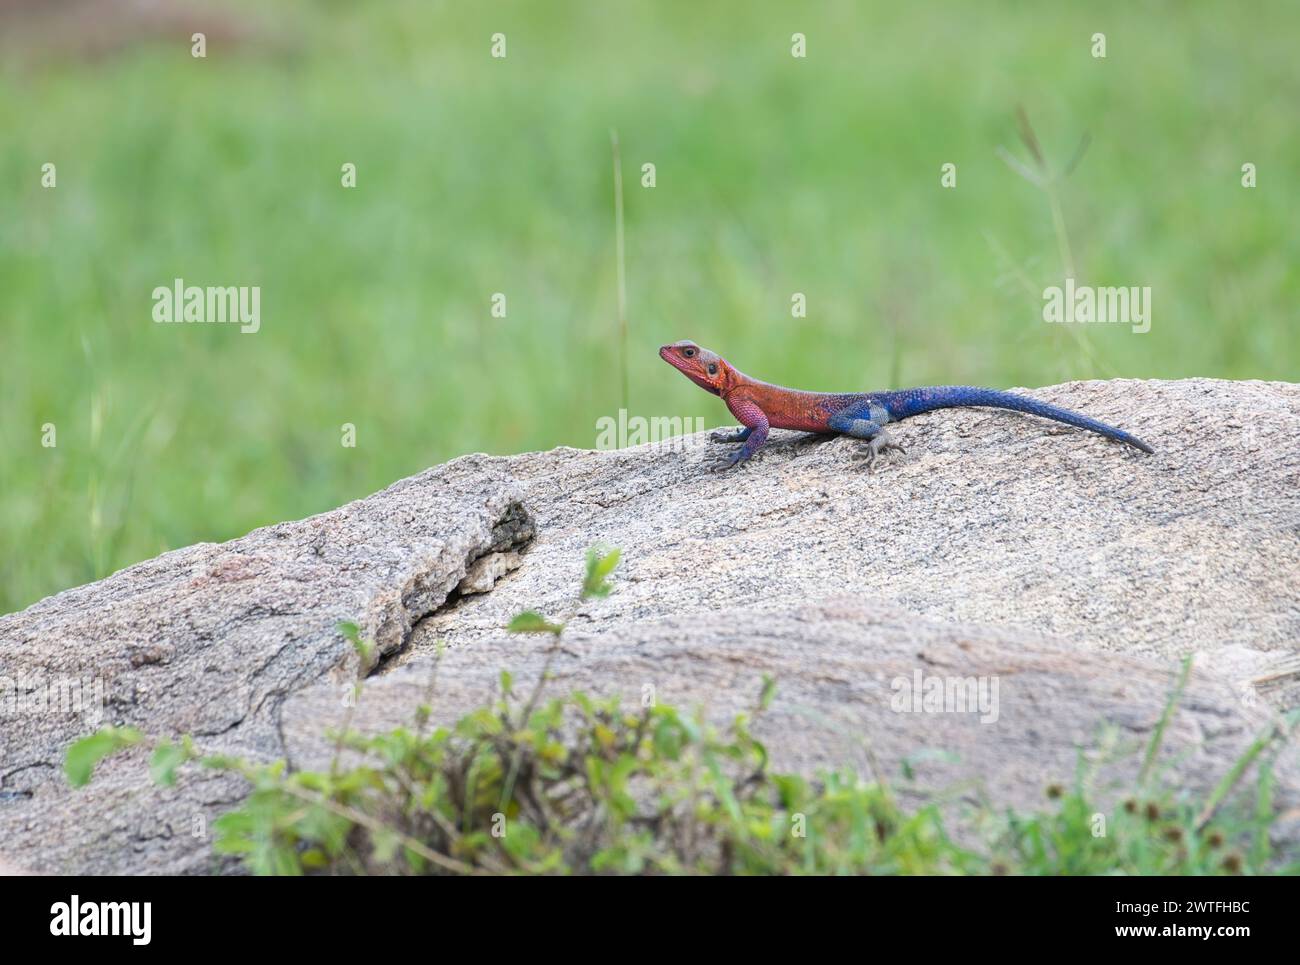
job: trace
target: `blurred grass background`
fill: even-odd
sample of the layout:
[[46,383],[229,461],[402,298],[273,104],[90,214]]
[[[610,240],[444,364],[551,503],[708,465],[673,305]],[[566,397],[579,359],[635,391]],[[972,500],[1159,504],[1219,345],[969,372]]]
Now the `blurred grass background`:
[[[938,382],[1036,386],[1077,378],[1205,376],[1294,380],[1300,367],[1297,192],[1300,7],[1293,2],[1093,4],[688,3],[305,2],[183,6],[7,0],[0,7],[0,403],[0,613],[191,541],[229,539],[260,525],[322,511],[457,454],[595,445],[596,420],[620,407],[610,129],[620,132],[625,187],[632,413],[728,419],[722,407],[658,361],[657,345],[689,336],[764,379],[810,388],[852,390]],[[1060,190],[1080,283],[1153,287],[1152,330],[1042,323],[1041,288],[1063,278],[1046,196],[996,157],[1000,145],[1021,156],[1016,107],[1023,104],[1049,157],[1064,164],[1086,130],[1092,148]],[[153,324],[151,291],[178,276],[189,284],[262,286],[262,329]],[[209,32],[207,59],[189,56],[192,30]],[[940,166],[958,164],[957,189],[940,189]],[[1241,188],[1241,164],[1258,165],[1259,188]],[[489,57],[490,35],[506,33],[508,57]],[[358,188],[340,187],[342,163],[358,165]],[[491,318],[489,298],[506,293],[509,317]],[[43,163],[57,164],[58,188],[39,186]],[[808,296],[808,318],[790,317],[794,291]],[[807,34],[808,58],[790,56],[793,32]],[[1090,56],[1093,33],[1107,34],[1107,59]],[[357,425],[357,448],[340,446],[340,425]],[[657,165],[657,187],[640,187],[642,163]],[[45,422],[57,425],[58,448],[40,447]]]

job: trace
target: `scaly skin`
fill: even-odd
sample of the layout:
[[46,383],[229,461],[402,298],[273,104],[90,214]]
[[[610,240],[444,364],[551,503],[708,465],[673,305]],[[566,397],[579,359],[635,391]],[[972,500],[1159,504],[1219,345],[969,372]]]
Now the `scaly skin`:
[[884,450],[903,450],[884,429],[885,424],[937,409],[955,407],[992,407],[1021,411],[1088,430],[1151,454],[1152,448],[1129,433],[1075,412],[1007,392],[966,386],[940,386],[873,393],[821,393],[796,390],[766,383],[744,375],[716,354],[687,340],[661,347],[659,355],[703,389],[719,396],[744,428],[728,434],[713,434],[714,441],[743,443],[742,447],[718,466],[723,470],[749,459],[766,440],[770,428],[794,429],[819,434],[841,434],[869,442],[864,454],[870,463]]

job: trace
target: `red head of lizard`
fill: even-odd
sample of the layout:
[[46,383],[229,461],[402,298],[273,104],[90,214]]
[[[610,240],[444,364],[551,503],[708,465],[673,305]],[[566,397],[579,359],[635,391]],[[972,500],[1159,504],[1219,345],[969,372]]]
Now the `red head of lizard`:
[[716,395],[723,396],[731,386],[736,371],[721,357],[689,340],[684,340],[663,346],[659,350],[660,357],[680,371],[698,386]]

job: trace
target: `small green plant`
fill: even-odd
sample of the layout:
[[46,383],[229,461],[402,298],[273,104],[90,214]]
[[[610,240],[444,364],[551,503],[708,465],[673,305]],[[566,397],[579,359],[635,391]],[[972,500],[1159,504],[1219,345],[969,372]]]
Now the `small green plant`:
[[[650,703],[635,707],[582,694],[542,699],[567,622],[525,610],[508,624],[511,632],[551,636],[549,654],[536,684],[520,694],[511,673],[501,672],[498,699],[463,716],[454,726],[429,728],[437,665],[411,726],[369,736],[352,733],[348,711],[329,771],[288,771],[283,761],[255,763],[227,755],[206,755],[188,738],[155,741],[130,728],[107,728],[74,744],[67,754],[67,776],[75,786],[88,782],[99,759],[132,747],[151,745],[150,775],[158,784],[172,785],[183,767],[192,764],[241,775],[251,786],[245,801],[215,821],[215,850],[259,874],[349,873],[454,874],[1191,874],[1288,870],[1270,853],[1271,759],[1262,761],[1257,808],[1244,818],[1219,816],[1220,807],[1247,767],[1286,734],[1272,731],[1256,742],[1201,809],[1152,784],[1156,754],[1186,678],[1186,666],[1151,740],[1136,793],[1105,817],[1085,790],[1082,768],[1074,788],[1048,787],[1049,808],[1031,814],[983,812],[972,842],[950,838],[937,804],[907,812],[884,780],[864,781],[848,770],[823,774],[817,780],[769,771],[767,752],[751,725],[772,703],[776,683],[765,677],[752,708],[719,730],[698,714]],[[591,550],[577,604],[608,595],[619,553]],[[341,627],[365,662],[368,647],[354,626]]]

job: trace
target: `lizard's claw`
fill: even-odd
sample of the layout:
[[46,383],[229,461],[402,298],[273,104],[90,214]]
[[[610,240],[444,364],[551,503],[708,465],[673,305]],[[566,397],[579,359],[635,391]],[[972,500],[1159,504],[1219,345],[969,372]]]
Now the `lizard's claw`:
[[710,471],[717,473],[726,472],[742,462],[739,451],[736,453],[713,460],[709,467]]
[[749,434],[748,430],[740,429],[738,430],[715,430],[708,435],[709,441],[720,443],[737,443],[745,441]]
[[902,454],[907,453],[903,446],[894,441],[893,437],[882,431],[869,440],[866,448],[856,454],[856,458],[866,461],[868,471],[874,471],[877,458],[883,453],[890,450],[894,450]]

